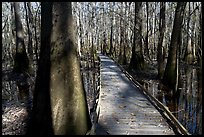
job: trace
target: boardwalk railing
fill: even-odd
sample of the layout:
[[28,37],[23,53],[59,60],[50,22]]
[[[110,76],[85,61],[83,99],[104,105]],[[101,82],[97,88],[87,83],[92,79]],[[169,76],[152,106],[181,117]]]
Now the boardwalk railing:
[[168,107],[165,106],[158,100],[153,96],[138,82],[124,69],[121,65],[114,61],[119,67],[122,71],[127,77],[130,80],[135,84],[135,86],[139,88],[149,99],[157,108],[158,109],[163,112],[163,113],[166,117],[166,118],[170,119],[171,122],[173,122],[173,124],[177,129],[180,134],[187,135],[191,135],[183,126],[175,117],[169,110]]
[[93,95],[95,95],[94,100],[94,104],[91,110],[90,115],[90,116],[92,120],[92,125],[91,130],[86,133],[86,135],[95,135],[96,133],[95,134],[96,128],[96,126],[98,122],[99,112],[100,114],[99,100],[99,96],[101,88],[101,72],[100,74],[101,61],[98,55],[97,61],[95,61],[96,66],[97,70],[97,76],[96,85],[96,89],[94,89],[95,94]]
[[[138,82],[120,65],[116,62],[114,61],[119,67],[122,71],[127,77],[129,80],[133,82],[135,86],[139,88],[147,97],[152,103],[166,118],[170,120],[170,121],[176,129],[179,134],[187,135],[191,135],[190,134],[183,126],[175,117],[169,110],[168,107],[165,106],[158,100],[153,96]],[[94,105],[91,114],[92,119],[93,119],[92,123],[92,127],[90,131],[88,131],[86,135],[95,135],[96,133],[96,126],[98,122],[98,119],[100,111],[100,107],[99,106],[100,102],[99,96],[101,88],[101,71],[100,73],[101,61],[99,57],[98,56],[98,60],[96,64],[98,69],[97,83],[96,94],[97,92],[96,97],[94,100]]]

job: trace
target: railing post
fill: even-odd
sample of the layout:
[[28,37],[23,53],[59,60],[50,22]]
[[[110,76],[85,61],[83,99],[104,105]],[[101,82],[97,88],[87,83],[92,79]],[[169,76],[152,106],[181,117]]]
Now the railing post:
[[92,126],[90,131],[87,132],[86,135],[95,135],[96,133],[96,126],[98,122],[99,113],[100,111],[99,102],[100,98],[99,100],[100,95],[99,97],[101,86],[101,78],[100,73],[101,75],[100,70],[101,62],[99,57],[98,55],[98,59],[96,64],[97,68],[97,78],[96,85],[96,89],[94,89],[94,93],[97,93],[95,94],[94,95],[94,105],[92,111],[93,112],[90,112],[91,117],[92,115],[93,121]]

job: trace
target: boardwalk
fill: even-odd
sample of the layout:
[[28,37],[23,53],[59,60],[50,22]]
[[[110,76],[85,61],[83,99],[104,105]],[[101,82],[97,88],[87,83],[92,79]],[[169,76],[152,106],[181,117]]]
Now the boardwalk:
[[130,81],[126,77],[112,60],[105,56],[100,55],[101,61],[101,88],[99,106],[100,104],[100,110],[97,128],[96,129],[96,134],[101,135],[101,134],[106,135],[108,134],[113,135],[137,135],[135,134],[142,135],[170,135],[174,134],[173,130],[169,126],[165,120],[158,111],[148,100],[145,95],[140,92],[134,84]]

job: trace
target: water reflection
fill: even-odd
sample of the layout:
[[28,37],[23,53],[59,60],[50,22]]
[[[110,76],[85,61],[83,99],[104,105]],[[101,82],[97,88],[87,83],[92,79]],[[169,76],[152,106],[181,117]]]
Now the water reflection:
[[84,88],[86,95],[86,97],[88,105],[89,112],[89,114],[91,110],[94,106],[94,105],[96,98],[97,92],[96,94],[97,89],[97,85],[99,81],[98,82],[97,76],[98,78],[97,68],[87,68],[89,69],[85,69],[81,71],[81,73],[83,81]]
[[148,91],[152,93],[153,97],[154,96],[161,102],[169,108],[169,109],[185,128],[193,135],[202,134],[202,74],[202,70],[197,69],[193,69],[189,67],[190,68],[180,69],[180,74],[179,81],[178,90],[175,95],[171,92],[169,93],[168,89],[163,88],[162,84],[158,82],[152,80],[148,82]]

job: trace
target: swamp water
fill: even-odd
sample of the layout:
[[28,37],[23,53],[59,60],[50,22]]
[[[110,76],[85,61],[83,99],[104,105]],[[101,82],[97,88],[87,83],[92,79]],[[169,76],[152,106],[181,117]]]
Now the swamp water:
[[193,68],[184,68],[180,69],[180,78],[178,90],[176,95],[174,97],[171,93],[170,95],[166,90],[160,88],[160,84],[158,81],[152,80],[147,81],[148,85],[145,85],[145,88],[155,97],[166,106],[167,106],[172,113],[178,120],[188,131],[190,134],[195,135],[201,135],[202,133],[202,76],[200,72],[198,72],[203,70],[201,70]]

